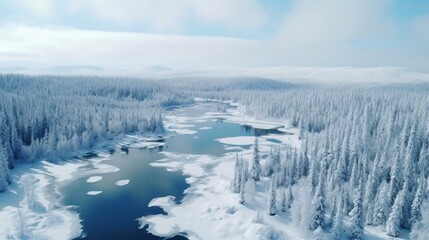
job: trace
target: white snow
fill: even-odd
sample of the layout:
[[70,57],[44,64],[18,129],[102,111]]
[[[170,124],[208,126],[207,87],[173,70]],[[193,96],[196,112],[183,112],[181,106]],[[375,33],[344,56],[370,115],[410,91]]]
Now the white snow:
[[178,133],[176,134],[185,135],[191,135],[197,133],[197,131],[188,129],[183,129],[177,128],[179,129],[167,129],[170,131]]
[[89,183],[94,183],[99,181],[104,177],[100,176],[92,176],[90,177],[85,181]]
[[216,139],[218,141],[224,144],[233,145],[243,146],[244,145],[250,145],[254,143],[255,139],[254,137],[248,136],[240,136],[238,137],[232,137]]
[[[260,191],[265,191],[268,185],[266,179],[257,184],[255,194],[247,197],[250,203],[243,205],[239,204],[239,196],[230,192],[229,188],[232,176],[235,152],[231,152],[220,158],[216,158],[205,155],[177,154],[164,151],[166,158],[150,164],[156,167],[164,167],[171,171],[182,171],[190,187],[185,190],[187,194],[180,205],[175,204],[173,197],[169,196],[153,199],[148,206],[157,206],[163,208],[169,215],[156,215],[139,218],[140,227],[148,226],[148,231],[154,234],[165,237],[171,236],[181,232],[186,232],[189,239],[307,239],[309,232],[298,232],[293,224],[290,224],[290,214],[286,213],[273,217],[265,214],[265,195]],[[245,160],[250,161],[252,154],[252,149],[244,150],[241,146],[253,145],[255,138],[251,136],[239,136],[215,139],[224,144],[225,150],[238,150]],[[274,143],[267,141],[271,138],[286,144],[301,146],[296,134],[293,135],[272,135],[260,137],[259,141],[261,153],[265,154]],[[284,127],[282,124],[247,119],[246,124],[265,129]],[[229,117],[225,115],[226,120],[241,123],[240,117]],[[214,118],[218,115],[210,112],[209,117]],[[256,215],[260,216],[258,221],[254,221]]]
[[253,128],[269,130],[272,129],[284,128],[284,124],[276,122],[260,120],[253,117],[245,116],[247,115],[242,114],[240,110],[236,109],[228,109],[229,114],[225,114],[221,117],[224,117],[227,122],[237,123],[241,125],[245,125],[249,126]]
[[176,134],[183,135],[189,135],[197,133],[197,131],[189,129],[190,128],[195,127],[195,125],[189,124],[184,124],[189,121],[190,118],[185,116],[172,115],[168,115],[166,116],[165,117],[166,122],[164,125],[167,130],[171,132],[175,132]]
[[91,191],[87,192],[87,195],[93,195],[91,196],[97,195],[102,193],[102,191]]
[[[71,206],[63,206],[60,201],[61,199],[59,188],[64,185],[78,178],[85,177],[96,174],[114,172],[119,171],[119,168],[102,162],[109,159],[109,154],[100,151],[96,151],[98,157],[82,160],[73,159],[54,163],[43,161],[31,164],[18,164],[12,172],[12,180],[13,184],[8,187],[8,190],[0,195],[0,239],[72,239],[81,236],[82,232],[82,226],[80,222],[79,214],[71,209]],[[25,194],[19,185],[20,179],[24,174],[33,176],[35,180],[33,188],[34,190],[34,205],[27,201]],[[101,176],[96,175],[87,178],[87,182],[92,183],[100,180]],[[100,194],[102,191],[90,191],[87,195],[93,195]],[[104,146],[117,144],[119,141],[104,143]]]
[[118,186],[124,186],[128,184],[129,184],[130,180],[120,180],[114,183]]
[[[0,239],[67,239],[79,237],[82,231],[79,216],[76,212],[70,210],[69,207],[61,205],[57,196],[58,191],[58,187],[52,188],[51,182],[55,182],[57,187],[61,183],[72,180],[79,167],[86,165],[80,161],[66,162],[62,165],[54,164],[45,162],[41,162],[29,165],[18,165],[12,174],[14,184],[8,187],[8,191],[1,194],[0,210]],[[30,205],[23,193],[22,189],[18,186],[20,177],[25,174],[31,174],[36,180],[34,184],[34,205]]]
[[[141,229],[148,224],[148,231],[156,235],[164,237],[172,236],[180,232],[186,232],[189,239],[294,239],[312,239],[312,231],[297,227],[298,223],[293,223],[290,211],[282,212],[275,216],[269,216],[265,210],[267,200],[265,193],[268,189],[269,179],[264,178],[254,186],[246,186],[254,189],[252,193],[245,196],[246,201],[244,205],[240,204],[238,194],[231,193],[230,188],[233,173],[235,152],[228,153],[221,157],[213,157],[205,155],[178,154],[165,152],[166,158],[151,164],[156,167],[164,167],[172,171],[182,171],[190,185],[185,191],[186,195],[180,205],[176,204],[173,197],[169,196],[153,199],[148,206],[160,206],[168,215],[161,215],[145,216],[138,219]],[[284,144],[299,148],[301,147],[301,142],[298,138],[297,129],[282,127],[281,131],[292,134],[280,135],[272,134],[260,137],[259,142],[261,154],[267,154],[273,143],[267,140],[276,140]],[[244,160],[249,161],[252,157],[252,149],[245,149],[239,146],[252,145],[255,137],[242,136],[222,138],[216,140],[226,145],[225,150],[238,150]],[[386,239],[383,228],[374,228],[366,226],[365,231],[365,239]],[[277,128],[285,125],[274,123],[255,123],[251,125],[268,129],[272,127]],[[322,232],[323,238],[330,239],[330,233]],[[234,121],[240,122],[239,116]],[[213,112],[210,116],[216,116]]]
[[[269,224],[256,223],[251,220],[254,216],[257,210],[264,211],[265,201],[263,194],[257,192],[254,204],[244,206],[238,203],[239,198],[238,194],[231,194],[229,189],[233,166],[234,152],[221,158],[214,158],[204,155],[193,155],[169,154],[168,159],[174,162],[177,169],[178,159],[187,159],[180,164],[180,168],[187,177],[187,182],[192,185],[186,190],[187,194],[182,204],[176,205],[171,197],[154,199],[149,206],[158,206],[164,209],[168,214],[143,217],[139,219],[141,226],[149,224],[149,231],[157,235],[167,237],[179,232],[187,232],[190,239],[265,239],[269,236],[273,236],[277,239],[304,239],[306,235],[294,234],[288,232],[294,233],[293,226],[284,225],[289,217],[288,215],[273,217],[263,214],[264,222]],[[251,155],[251,150],[242,151],[244,159],[249,159]],[[267,184],[263,182],[257,188],[265,188]],[[216,166],[212,169],[208,166]]]

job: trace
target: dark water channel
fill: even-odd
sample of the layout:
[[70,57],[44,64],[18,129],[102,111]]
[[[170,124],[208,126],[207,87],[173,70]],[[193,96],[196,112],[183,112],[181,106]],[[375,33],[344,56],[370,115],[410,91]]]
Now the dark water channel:
[[[217,106],[213,103],[208,103],[182,108],[169,110],[168,114],[175,116],[189,118],[185,124],[194,125],[186,129],[197,131],[197,133],[188,135],[176,135],[165,139],[165,146],[150,149],[146,148],[131,148],[127,149],[123,148],[111,149],[110,158],[102,163],[115,166],[121,170],[111,173],[94,174],[103,178],[99,181],[94,183],[86,183],[87,177],[77,179],[60,189],[63,196],[63,204],[77,206],[73,209],[79,213],[83,223],[84,239],[165,239],[150,234],[144,229],[138,229],[138,223],[136,219],[143,216],[163,213],[162,209],[155,207],[148,207],[148,203],[154,198],[170,195],[175,197],[178,204],[184,196],[184,191],[188,186],[181,172],[169,172],[165,168],[151,167],[150,163],[166,157],[160,151],[179,153],[200,154],[208,154],[214,156],[221,156],[229,151],[224,148],[224,144],[214,141],[218,138],[275,134],[282,134],[277,129],[270,130],[254,129],[249,126],[243,126],[239,124],[226,122],[218,118],[201,119],[204,113],[216,110]],[[120,187],[115,184],[118,180],[129,180],[129,184]],[[97,195],[87,195],[88,191],[103,191]],[[186,239],[186,236],[176,236],[170,239]]]

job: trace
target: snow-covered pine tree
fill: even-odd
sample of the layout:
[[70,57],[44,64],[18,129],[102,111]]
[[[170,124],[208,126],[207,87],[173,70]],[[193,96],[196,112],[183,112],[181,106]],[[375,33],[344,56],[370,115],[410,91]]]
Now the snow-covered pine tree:
[[400,226],[402,215],[403,203],[405,196],[406,189],[402,189],[398,194],[395,199],[393,207],[386,224],[386,234],[390,236],[397,237],[399,236],[400,230]]
[[302,175],[306,177],[307,175],[308,177],[310,165],[309,161],[308,150],[308,140],[306,139],[304,139],[303,145],[303,149],[301,150],[302,160]]
[[11,170],[14,166],[14,163],[12,147],[11,142],[10,125],[10,121],[9,117],[5,111],[4,113],[0,107],[0,144],[3,148],[3,153],[8,163],[8,166]]
[[347,180],[347,176],[348,152],[348,146],[347,139],[344,139],[344,140],[342,144],[341,151],[338,155],[338,160],[335,168],[334,169],[334,175],[333,180],[334,182],[332,188],[334,189],[343,185]]
[[241,186],[240,187],[239,198],[239,202],[240,204],[244,204],[245,202],[245,182],[242,182]]
[[425,142],[424,142],[419,155],[419,164],[418,168],[423,174],[425,178],[429,177],[429,152],[428,148],[429,144]]
[[287,212],[286,211],[288,207],[287,206],[286,191],[285,189],[282,189],[281,202],[281,206],[280,210],[283,212]]
[[280,163],[280,151],[278,147],[272,147],[270,150],[267,162],[265,166],[264,175],[268,177],[269,177],[274,173],[278,171],[279,171]]
[[248,174],[248,166],[247,161],[244,161],[241,159],[240,158],[242,166],[241,171],[241,175],[240,179],[241,181],[240,186],[239,199],[239,203],[244,204],[245,202],[245,192],[246,188],[245,187],[249,177]]
[[233,193],[239,193],[241,188],[241,184],[242,168],[242,161],[238,156],[238,152],[235,157],[234,174],[234,176],[231,185],[231,189]]
[[384,180],[380,185],[377,192],[375,199],[374,211],[373,216],[373,222],[372,222],[374,226],[385,224],[388,217],[389,208],[390,206],[390,202],[388,199],[388,183]]
[[300,140],[304,139],[304,124],[302,119],[300,119],[298,129],[299,129],[298,138]]
[[[310,163],[309,177],[311,192],[313,194],[315,193],[317,185],[317,179],[319,175],[317,174],[319,173],[318,171],[316,159],[316,155],[313,151],[312,157]],[[314,146],[316,148],[317,146],[318,145]]]
[[418,187],[412,204],[411,209],[411,225],[414,225],[416,222],[421,221],[422,217],[422,210],[421,210],[423,202],[424,196],[424,192],[426,187],[425,184],[426,181],[422,173],[422,175],[420,178]]
[[350,213],[351,218],[350,219],[350,234],[349,238],[355,240],[359,240],[364,239],[363,232],[364,234],[364,217],[363,200],[362,177],[359,182],[358,187],[355,193],[354,200],[354,206],[351,212]]
[[288,181],[290,185],[292,185],[296,183],[297,179],[297,151],[295,147],[292,153],[291,151],[291,154],[289,160],[289,172],[288,177],[289,175],[289,181]]
[[418,174],[416,170],[416,164],[418,160],[420,150],[419,149],[420,141],[417,135],[417,125],[418,124],[414,123],[411,129],[410,135],[406,151],[404,177],[404,184],[405,196],[403,202],[403,206],[401,222],[401,227],[406,229],[411,230],[411,216],[412,206],[415,190],[414,186],[416,185],[415,178],[416,180],[416,174]]
[[337,203],[335,216],[333,220],[332,233],[332,239],[336,240],[340,240],[342,236],[343,230],[343,213],[342,211],[343,207],[342,205],[343,201],[342,197],[342,193],[340,193],[336,202]]
[[391,206],[394,202],[398,193],[401,189],[402,185],[402,176],[401,171],[402,165],[400,161],[400,150],[399,145],[396,145],[394,149],[394,159],[390,174],[389,192],[389,198]]
[[286,206],[289,210],[290,209],[293,203],[294,199],[294,197],[292,192],[292,188],[290,185],[288,188],[288,193],[287,197]]
[[326,163],[322,160],[321,164],[318,184],[316,188],[315,193],[313,196],[311,210],[311,215],[310,219],[309,228],[310,230],[314,230],[318,228],[319,227],[323,228],[325,224],[325,219],[324,221],[325,215],[326,206],[325,203],[325,189],[324,187],[326,183],[326,172],[327,174]]
[[[419,156],[419,164],[418,168],[423,174],[425,178],[429,177],[429,151],[428,146],[429,148],[429,143],[424,142],[422,147],[421,148]],[[429,137],[429,134],[428,135]]]
[[429,235],[429,201],[425,200],[423,204],[422,211],[422,219],[413,224],[412,229],[412,230],[409,235],[411,240],[427,240]]
[[256,136],[253,148],[253,155],[250,172],[250,175],[256,182],[260,180],[261,170],[260,161],[259,148],[258,139]]
[[372,225],[373,223],[374,207],[375,203],[374,201],[376,193],[376,185],[378,185],[377,180],[378,173],[377,170],[378,170],[379,154],[377,154],[373,162],[368,179],[366,183],[364,200],[365,216],[365,220],[367,225]]
[[276,215],[278,211],[277,209],[276,190],[276,182],[275,175],[273,175],[270,182],[270,185],[268,193],[268,200],[266,210],[268,214],[272,216]]
[[7,158],[5,152],[4,148],[0,143],[0,192],[2,192],[6,191],[8,186],[10,183],[10,178]]

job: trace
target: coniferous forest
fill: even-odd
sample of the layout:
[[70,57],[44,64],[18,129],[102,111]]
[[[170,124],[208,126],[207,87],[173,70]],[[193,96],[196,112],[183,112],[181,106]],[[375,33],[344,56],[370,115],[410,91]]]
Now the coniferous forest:
[[195,97],[219,100],[230,100],[239,103],[239,110],[250,116],[284,122],[298,129],[301,147],[280,146],[272,148],[266,159],[262,162],[256,137],[253,147],[253,159],[248,163],[237,156],[230,190],[240,196],[240,203],[245,203],[246,184],[258,182],[263,178],[270,179],[266,212],[273,217],[280,212],[289,211],[294,222],[300,227],[314,232],[315,239],[321,230],[331,232],[334,239],[340,239],[346,234],[352,239],[363,239],[363,234],[366,226],[383,226],[386,236],[397,237],[402,230],[409,231],[411,239],[422,239],[428,235],[428,226],[429,128],[429,95],[424,84],[420,87],[390,86],[344,86],[325,88],[302,86],[264,79],[228,79],[150,80],[119,78],[85,77],[0,75],[0,191],[6,191],[11,181],[10,174],[16,164],[41,160],[57,161],[80,149],[89,149],[98,143],[126,133],[162,133],[164,129],[162,111],[173,106],[192,104]]
[[[284,209],[283,202],[290,206],[292,217],[301,226],[317,232],[318,228],[331,230],[335,239],[340,239],[345,227],[343,221],[345,216],[350,216],[349,231],[349,239],[362,239],[365,226],[384,226],[387,236],[398,237],[402,229],[411,230],[410,238],[415,239],[423,239],[429,235],[425,227],[428,220],[427,203],[429,167],[429,131],[428,116],[429,96],[426,90],[419,90],[402,88],[363,88],[312,90],[294,90],[246,97],[242,100],[249,114],[273,118],[289,119],[294,126],[298,128],[302,145],[301,149],[272,150],[265,166],[261,167],[257,158],[253,159],[247,175],[235,175],[234,179],[255,176],[255,172],[271,178],[279,192],[284,192],[277,199],[283,203],[277,207]],[[272,204],[268,204],[270,214],[277,213]],[[272,186],[269,192],[271,199],[276,197]],[[233,190],[239,192],[240,181],[235,184]],[[242,167],[237,159],[236,170]],[[253,177],[252,181],[258,181],[259,177]]]

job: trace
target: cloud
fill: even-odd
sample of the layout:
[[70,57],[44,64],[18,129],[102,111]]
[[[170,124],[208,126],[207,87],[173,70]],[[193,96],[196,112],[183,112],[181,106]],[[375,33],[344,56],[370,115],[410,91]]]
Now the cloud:
[[55,11],[54,1],[52,0],[36,0],[38,1],[32,0],[15,0],[11,2],[17,6],[15,7],[21,8],[33,15],[37,17],[44,18],[48,18],[53,16]]
[[99,65],[119,68],[123,67],[133,68],[157,64],[177,66],[194,66],[211,65],[223,62],[228,65],[238,65],[242,63],[248,63],[252,54],[252,49],[259,49],[261,44],[255,41],[222,37],[195,37],[175,35],[165,35],[119,32],[109,32],[59,28],[41,28],[12,24],[0,29],[0,63],[8,63],[13,62],[17,64],[21,61],[45,62],[45,64],[61,63],[66,64],[78,64]]
[[235,29],[252,29],[262,27],[266,19],[265,13],[262,9],[258,0],[218,0],[214,1],[210,0],[159,0],[155,1],[147,0],[125,0],[121,1],[113,0],[77,0],[69,2],[76,12],[86,11],[94,14],[99,18],[122,24],[137,24],[146,25],[150,27],[152,31],[159,32],[179,32],[185,30],[190,22],[220,25]]
[[388,6],[389,0],[381,0],[377,1],[365,0],[352,1],[336,0],[315,1],[311,0],[294,1],[290,10],[285,16],[283,25],[279,34],[281,40],[293,47],[307,47],[318,48],[322,46],[338,44],[351,39],[362,38],[384,38],[390,35],[391,23],[387,19],[385,15],[385,11]]
[[[60,0],[61,4],[52,0],[42,0],[36,4],[28,0],[16,0],[25,9],[41,16],[52,16],[56,19],[62,17],[54,12],[72,14],[74,19],[82,15],[92,15],[95,21],[101,19],[119,24],[143,25],[150,28],[151,34],[132,32],[115,32],[104,25],[104,31],[84,30],[71,26],[60,26],[49,20],[46,25],[35,26],[10,23],[0,27],[0,65],[35,65],[39,66],[52,64],[67,65],[94,65],[110,68],[134,69],[152,65],[165,65],[175,67],[236,66],[254,67],[259,66],[311,66],[334,67],[344,66],[363,67],[393,66],[422,71],[429,71],[429,16],[415,16],[408,22],[400,24],[387,13],[394,0],[325,0],[321,1],[307,0],[291,0],[291,4],[283,15],[283,20],[273,28],[278,28],[278,32],[272,35],[263,35],[255,39],[246,39],[234,37],[199,36],[193,32],[194,37],[185,34],[196,25],[208,27],[204,34],[210,34],[211,29],[262,31],[271,23],[270,14],[259,0],[185,0],[181,1],[169,0],[126,0],[122,1],[110,0]],[[223,31],[227,36],[229,31]]]
[[139,69],[147,66],[160,64],[177,68],[192,67],[223,66],[245,66],[249,67],[285,65],[306,66],[322,66],[326,67],[343,66],[371,67],[376,66],[396,66],[407,67],[414,70],[419,69],[428,70],[427,62],[428,58],[427,51],[416,52],[411,49],[363,49],[348,47],[333,46],[329,48],[318,48],[317,50],[301,47],[294,49],[289,43],[279,44],[276,39],[264,40],[250,40],[237,38],[172,35],[98,31],[64,28],[32,27],[16,24],[10,24],[0,28],[0,66],[22,66],[26,67],[37,66],[60,65],[95,65],[112,69]]
[[194,68],[182,69],[159,72],[147,73],[150,77],[161,78],[253,78],[262,78],[286,81],[292,83],[304,83],[339,84],[374,83],[378,84],[391,83],[402,83],[429,82],[429,74],[409,71],[402,68],[390,67],[357,68],[353,67],[257,67],[253,68],[239,67],[207,67],[205,68]]

